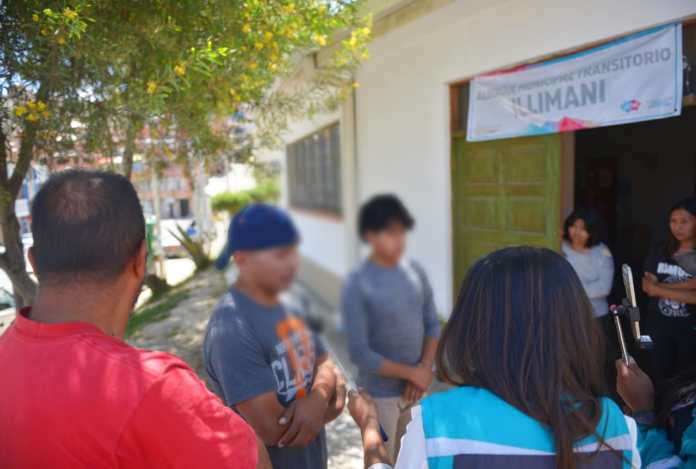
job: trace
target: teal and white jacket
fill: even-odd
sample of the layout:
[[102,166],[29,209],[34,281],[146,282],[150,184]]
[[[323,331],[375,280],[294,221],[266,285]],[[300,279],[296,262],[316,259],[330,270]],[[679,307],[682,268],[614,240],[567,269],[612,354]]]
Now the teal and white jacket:
[[[449,469],[472,468],[499,469],[544,469],[554,467],[555,450],[552,434],[545,426],[517,409],[487,390],[470,387],[462,387],[427,397],[421,405],[412,409],[412,419],[407,428],[395,468],[400,469]],[[623,415],[618,406],[608,399],[602,399],[602,416],[596,431],[608,443],[597,452],[598,442],[595,437],[588,437],[576,443],[576,453],[597,453],[583,463],[583,469],[625,469],[641,467],[641,459],[637,448],[638,430],[634,420]],[[374,469],[388,467],[378,464]]]
[[646,425],[639,424],[639,437],[638,444],[644,466],[643,467],[647,469],[696,469],[696,420],[687,427],[682,436],[680,452],[677,453],[672,442],[668,438],[664,430],[657,428],[652,428]]

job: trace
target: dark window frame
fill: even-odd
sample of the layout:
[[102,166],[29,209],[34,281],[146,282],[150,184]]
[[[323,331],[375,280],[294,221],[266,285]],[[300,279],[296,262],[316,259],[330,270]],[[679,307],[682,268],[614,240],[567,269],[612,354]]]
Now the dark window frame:
[[297,210],[306,211],[341,218],[343,214],[343,209],[341,176],[342,172],[340,140],[340,122],[334,122],[286,146],[287,187],[290,207]]

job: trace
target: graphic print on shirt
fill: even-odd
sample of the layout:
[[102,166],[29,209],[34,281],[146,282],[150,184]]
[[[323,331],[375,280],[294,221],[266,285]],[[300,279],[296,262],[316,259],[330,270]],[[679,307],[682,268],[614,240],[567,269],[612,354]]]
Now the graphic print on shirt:
[[313,379],[315,359],[315,351],[311,333],[307,328],[302,320],[291,316],[277,324],[276,333],[279,340],[275,347],[278,358],[271,362],[271,366],[277,382],[277,393],[281,400],[287,404],[293,401],[306,396],[307,388]]
[[[657,274],[667,276],[660,282],[667,284],[676,284],[683,283],[693,277],[678,265],[660,262],[657,267]],[[665,316],[670,317],[689,317],[689,312],[686,304],[675,300],[660,298],[658,302],[659,311]]]

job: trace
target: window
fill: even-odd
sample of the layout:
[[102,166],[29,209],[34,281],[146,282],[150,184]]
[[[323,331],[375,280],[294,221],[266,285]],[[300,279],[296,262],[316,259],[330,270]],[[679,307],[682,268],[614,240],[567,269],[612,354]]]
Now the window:
[[342,214],[341,190],[340,147],[339,124],[334,124],[288,146],[287,153],[288,182],[290,203],[291,207],[313,210],[338,215]]
[[180,217],[185,218],[189,217],[190,215],[190,207],[189,200],[187,199],[181,199],[179,200],[180,208]]

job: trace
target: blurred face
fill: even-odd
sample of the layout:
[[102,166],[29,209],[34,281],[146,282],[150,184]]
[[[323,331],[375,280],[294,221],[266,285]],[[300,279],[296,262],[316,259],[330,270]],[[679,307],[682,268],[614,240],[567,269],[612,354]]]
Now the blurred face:
[[401,258],[405,251],[407,242],[407,230],[401,223],[393,222],[384,229],[376,232],[372,231],[367,232],[365,236],[365,240],[371,247],[374,254],[381,258],[392,262],[396,262]]
[[581,219],[578,219],[569,227],[568,231],[571,242],[573,246],[585,248],[586,247],[590,237],[589,233],[587,231],[585,221]]
[[673,235],[679,242],[690,241],[696,238],[696,217],[686,210],[682,209],[678,209],[673,211],[670,217],[670,229]]
[[293,283],[299,267],[299,255],[297,245],[286,246],[258,251],[236,253],[235,258],[242,274],[265,291],[273,293],[279,293],[289,288]]

